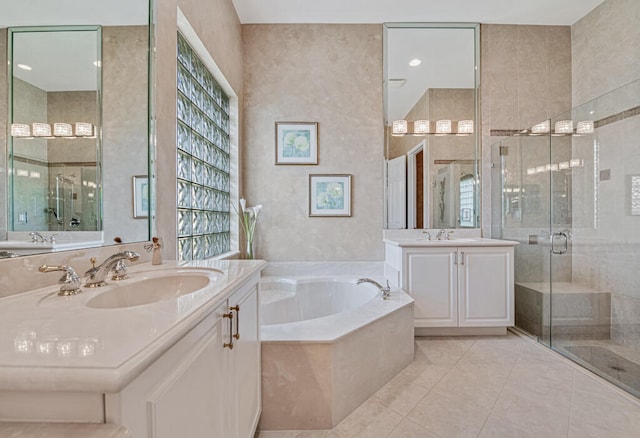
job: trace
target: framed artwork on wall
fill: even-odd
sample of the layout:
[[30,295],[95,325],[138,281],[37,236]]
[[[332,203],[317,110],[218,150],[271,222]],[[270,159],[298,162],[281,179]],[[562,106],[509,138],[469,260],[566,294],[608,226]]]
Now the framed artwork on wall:
[[149,194],[148,177],[145,175],[133,176],[133,218],[148,218],[149,212]]
[[276,122],[276,165],[286,164],[299,165],[314,165],[318,164],[318,122]]
[[352,192],[352,175],[348,174],[335,174],[329,175],[311,174],[309,177],[309,217],[319,216],[338,217],[344,216],[351,217]]

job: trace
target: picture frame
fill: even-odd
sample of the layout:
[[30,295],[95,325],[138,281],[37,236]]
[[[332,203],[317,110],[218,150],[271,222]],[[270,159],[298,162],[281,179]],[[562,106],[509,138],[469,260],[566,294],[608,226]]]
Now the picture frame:
[[309,217],[349,217],[353,214],[351,212],[352,200],[352,175],[348,174],[309,174]]
[[276,142],[276,154],[275,165],[318,165],[318,122],[275,122]]
[[149,214],[149,183],[147,175],[137,175],[132,177],[133,193],[133,217],[137,219],[148,218]]

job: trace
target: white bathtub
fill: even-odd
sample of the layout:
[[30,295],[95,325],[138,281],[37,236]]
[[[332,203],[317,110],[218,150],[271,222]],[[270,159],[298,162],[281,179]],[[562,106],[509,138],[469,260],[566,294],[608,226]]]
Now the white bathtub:
[[263,409],[260,428],[267,430],[331,429],[413,360],[413,299],[401,290],[392,290],[390,300],[381,300],[376,287],[370,283],[354,284],[358,277],[303,277],[295,278],[265,277],[260,281],[262,358]]

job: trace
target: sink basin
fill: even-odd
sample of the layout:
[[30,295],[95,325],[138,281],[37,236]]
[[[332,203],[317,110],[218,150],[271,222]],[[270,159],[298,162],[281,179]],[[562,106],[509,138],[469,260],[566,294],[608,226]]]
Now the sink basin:
[[105,309],[122,308],[146,305],[158,302],[176,299],[182,296],[196,292],[206,287],[217,278],[215,274],[201,271],[195,272],[184,271],[182,272],[174,272],[153,276],[149,276],[123,284],[117,284],[111,283],[111,288],[89,300],[86,304],[88,307]]

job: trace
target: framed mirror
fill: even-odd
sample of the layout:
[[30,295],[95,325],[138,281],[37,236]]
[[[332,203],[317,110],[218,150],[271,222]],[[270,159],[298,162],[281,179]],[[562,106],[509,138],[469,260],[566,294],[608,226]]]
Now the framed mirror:
[[0,168],[6,169],[0,181],[0,252],[20,255],[113,244],[115,239],[127,243],[149,240],[152,216],[137,214],[134,203],[136,197],[149,200],[147,192],[143,198],[132,182],[134,176],[147,176],[149,171],[150,107],[149,55],[150,51],[150,0],[116,0],[97,4],[76,0],[39,1],[20,4],[11,0],[0,0],[0,56],[9,68],[0,74],[0,122],[6,127],[0,135]]
[[384,25],[385,144],[385,229],[442,228],[479,228],[479,129],[478,125],[479,51],[479,24],[463,24],[389,23]]

